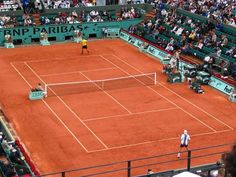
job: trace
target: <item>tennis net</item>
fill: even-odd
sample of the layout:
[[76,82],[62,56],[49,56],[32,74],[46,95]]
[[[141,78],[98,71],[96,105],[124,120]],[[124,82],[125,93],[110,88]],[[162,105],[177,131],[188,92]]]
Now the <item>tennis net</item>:
[[122,77],[112,78],[100,80],[91,80],[85,81],[71,82],[46,84],[45,87],[45,91],[47,96],[56,96],[67,95],[84,93],[88,92],[105,91],[116,89],[119,89],[131,87],[137,87],[142,86],[155,85],[156,83],[156,73],[145,73],[147,74],[131,75]]

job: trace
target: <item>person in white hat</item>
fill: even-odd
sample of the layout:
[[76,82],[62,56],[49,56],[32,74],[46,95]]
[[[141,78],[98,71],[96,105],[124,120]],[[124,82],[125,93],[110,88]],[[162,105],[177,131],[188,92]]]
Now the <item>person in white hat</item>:
[[188,151],[188,145],[190,140],[190,136],[187,131],[188,130],[184,130],[184,132],[181,136],[180,141],[181,141],[180,145],[180,149],[177,155],[178,158],[180,158],[181,151],[184,146]]

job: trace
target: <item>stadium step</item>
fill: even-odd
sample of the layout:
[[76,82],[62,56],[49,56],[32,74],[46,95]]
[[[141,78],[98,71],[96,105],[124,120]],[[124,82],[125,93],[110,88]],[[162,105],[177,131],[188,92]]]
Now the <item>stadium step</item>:
[[145,15],[145,20],[149,20],[155,18],[155,10],[153,10],[151,11]]
[[34,19],[35,24],[36,26],[40,26],[41,25],[40,18],[40,14],[32,14],[32,15]]
[[194,56],[189,55],[181,54],[181,58],[182,57],[188,60],[188,61],[192,61],[192,62],[197,64],[201,64],[204,62],[198,58]]
[[121,14],[119,10],[117,13],[116,11],[116,18],[117,18],[121,17]]

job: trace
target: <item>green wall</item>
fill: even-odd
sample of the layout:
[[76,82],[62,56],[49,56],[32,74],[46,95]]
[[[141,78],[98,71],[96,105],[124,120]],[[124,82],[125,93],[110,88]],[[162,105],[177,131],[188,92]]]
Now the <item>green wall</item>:
[[79,29],[82,31],[83,37],[88,37],[91,35],[94,37],[101,38],[102,36],[102,28],[105,26],[109,28],[111,27],[119,28],[128,29],[130,25],[134,25],[141,22],[144,19],[131,19],[133,20],[118,21],[120,22],[115,21],[109,22],[99,22],[95,23],[93,22],[89,23],[75,24],[51,25],[40,26],[32,27],[26,27],[6,28],[0,29],[0,44],[4,46],[4,36],[8,33],[12,35],[13,41],[19,40],[23,40],[22,41],[23,44],[31,44],[33,39],[39,40],[40,38],[40,33],[45,30],[48,34],[49,40],[53,40],[52,39],[58,42],[63,41],[67,38],[73,37],[74,31]]

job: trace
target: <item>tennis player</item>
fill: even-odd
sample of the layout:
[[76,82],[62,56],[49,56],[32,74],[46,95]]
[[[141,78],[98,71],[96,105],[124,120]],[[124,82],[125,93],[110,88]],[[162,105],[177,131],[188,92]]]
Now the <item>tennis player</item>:
[[180,149],[177,155],[177,158],[180,158],[181,151],[183,147],[187,149],[188,151],[188,145],[190,140],[190,136],[187,132],[187,130],[184,130],[184,132],[181,136],[180,141],[181,142],[180,145]]
[[83,54],[83,50],[86,49],[87,51],[87,53],[89,53],[87,44],[87,40],[86,39],[82,39],[81,43],[82,47],[82,50],[81,54]]

